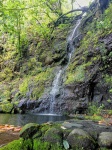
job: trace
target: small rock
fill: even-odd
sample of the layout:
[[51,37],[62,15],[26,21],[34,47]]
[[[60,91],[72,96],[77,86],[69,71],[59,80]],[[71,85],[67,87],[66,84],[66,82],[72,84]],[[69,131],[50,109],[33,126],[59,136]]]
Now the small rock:
[[65,122],[61,125],[64,126],[66,128],[70,128],[74,127],[79,128],[83,127],[83,125],[74,123]]

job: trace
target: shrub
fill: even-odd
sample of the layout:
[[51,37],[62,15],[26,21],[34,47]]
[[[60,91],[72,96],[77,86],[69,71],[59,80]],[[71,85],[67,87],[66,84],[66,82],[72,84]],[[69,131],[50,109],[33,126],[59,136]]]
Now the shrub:
[[97,105],[99,104],[95,103],[91,105],[90,104],[88,108],[88,112],[90,115],[94,115],[94,114],[98,115],[102,112],[101,111],[104,107],[104,105],[103,104],[99,106]]

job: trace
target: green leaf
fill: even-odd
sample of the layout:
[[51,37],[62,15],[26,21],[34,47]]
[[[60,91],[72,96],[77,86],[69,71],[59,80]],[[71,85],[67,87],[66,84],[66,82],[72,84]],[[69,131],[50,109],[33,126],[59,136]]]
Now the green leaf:
[[66,150],[69,149],[69,143],[65,140],[63,140],[63,145]]

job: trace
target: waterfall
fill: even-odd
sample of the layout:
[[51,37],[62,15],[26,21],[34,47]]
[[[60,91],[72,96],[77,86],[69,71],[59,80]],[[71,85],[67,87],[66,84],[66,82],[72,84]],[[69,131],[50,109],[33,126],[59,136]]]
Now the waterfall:
[[60,79],[62,72],[61,68],[58,73],[57,73],[53,82],[52,88],[50,94],[51,95],[50,102],[50,113],[52,113],[52,114],[56,112],[54,112],[55,98],[58,91],[59,93],[59,87]]
[[74,46],[73,41],[74,43],[74,38],[78,37],[79,32],[78,31],[78,27],[80,26],[81,20],[82,19],[78,20],[76,25],[73,30],[73,31],[70,35],[67,40],[69,46],[68,51],[68,62],[64,68],[60,69],[58,73],[56,75],[53,82],[51,91],[50,92],[50,105],[49,112],[50,114],[54,114],[56,113],[55,111],[56,99],[55,101],[56,97],[56,96],[60,89],[60,80],[62,79],[63,73],[67,68],[70,62],[72,55],[72,54],[74,50]]
[[77,22],[76,26],[74,27],[73,31],[69,36],[67,40],[68,46],[68,53],[69,61],[70,61],[72,54],[72,53],[74,50],[74,44],[73,43],[76,37],[77,38],[79,35],[78,27],[79,27],[82,19],[79,19]]
[[74,48],[74,43],[75,39],[79,36],[79,32],[78,30],[81,22],[81,18],[80,20],[78,20],[73,30],[69,36],[67,40],[68,45],[67,46],[68,62],[66,65],[60,68],[58,66],[58,71],[56,71],[55,75],[53,83],[52,81],[52,86],[50,92],[38,100],[40,104],[39,103],[39,107],[36,108],[32,111],[35,112],[36,112],[49,115],[58,115],[56,114],[60,115],[61,113],[61,104],[59,102],[57,97],[61,95],[61,91],[62,92],[60,87],[62,87],[62,82],[65,72],[68,67],[73,53],[75,49]]

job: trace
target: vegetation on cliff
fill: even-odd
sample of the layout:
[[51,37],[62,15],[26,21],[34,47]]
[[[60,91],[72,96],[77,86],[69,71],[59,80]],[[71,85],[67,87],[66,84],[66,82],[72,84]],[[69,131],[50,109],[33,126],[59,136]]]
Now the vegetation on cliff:
[[[69,12],[71,6],[67,4],[66,0],[59,1],[59,3],[55,0],[51,0],[48,2],[44,0],[40,0],[32,2],[28,0],[24,1],[18,1],[14,3],[10,0],[4,1],[6,2],[1,1],[0,4],[1,11],[0,12],[0,20],[1,18],[0,29],[1,30],[0,37],[1,40],[0,45],[0,102],[3,105],[0,105],[0,110],[4,112],[5,108],[9,105],[11,110],[7,112],[14,112],[9,102],[13,102],[13,106],[17,105],[21,99],[34,100],[38,100],[45,92],[49,93],[56,71],[56,66],[62,66],[66,64],[68,60],[66,47],[67,48],[66,38],[68,34],[71,30],[71,28],[76,19],[75,16],[81,14],[75,12],[66,16],[66,12]],[[107,94],[103,98],[109,104],[111,104],[112,85],[111,68],[112,53],[111,50],[111,43],[109,46],[108,40],[111,36],[112,30],[111,18],[112,8],[111,2],[107,10],[102,14],[103,9],[99,12],[97,14],[95,8],[90,7],[89,13],[84,17],[82,21],[81,32],[81,37],[77,40],[76,48],[68,67],[65,73],[67,75],[63,80],[65,86],[76,83],[79,84],[84,84],[84,83],[88,86],[84,95],[89,97],[89,101],[93,100],[94,90],[96,87],[100,89],[100,85],[104,83],[104,84],[107,89]],[[97,85],[98,75],[100,76],[100,81]],[[97,73],[97,77],[95,80],[94,77]],[[102,91],[99,91],[101,95]]]
[[[66,53],[65,48],[64,41],[66,38],[66,31],[63,36],[61,33],[66,29],[66,25],[60,24],[57,29],[57,32],[52,33],[56,19],[64,12],[66,12],[66,6],[64,0],[59,3],[55,0],[56,1],[49,1],[40,0],[32,2],[28,0],[24,1],[17,1],[13,3],[13,1],[8,0],[4,2],[2,0],[0,3],[0,21],[1,19],[0,28],[1,31],[0,36],[1,41],[0,44],[0,72],[1,70],[0,77],[0,98],[1,102],[5,100],[11,101],[15,101],[19,100],[23,97],[26,98],[29,92],[29,99],[36,100],[42,95],[47,84],[49,85],[52,83],[54,67],[55,66],[60,64],[64,58]],[[59,42],[59,40],[60,42],[55,48],[53,43]]]

